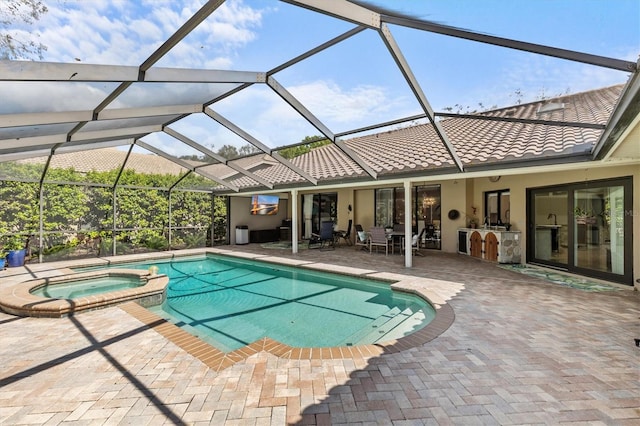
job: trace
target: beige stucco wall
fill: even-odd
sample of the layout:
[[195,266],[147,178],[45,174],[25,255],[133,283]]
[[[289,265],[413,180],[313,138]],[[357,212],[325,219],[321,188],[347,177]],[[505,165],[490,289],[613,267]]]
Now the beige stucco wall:
[[[460,179],[441,182],[441,249],[446,252],[457,253],[457,229],[466,226],[468,220],[467,215],[471,214],[471,211],[468,200],[467,193],[469,182],[465,179]],[[452,210],[457,210],[460,214],[457,220],[453,220],[449,219],[448,214]]]
[[374,220],[375,208],[374,204],[375,200],[374,189],[357,189],[354,194],[354,198],[355,202],[354,207],[354,224],[360,224],[365,231],[374,226]]
[[253,216],[250,214],[251,204],[251,197],[230,197],[230,216],[229,220],[230,244],[236,244],[236,226],[241,225],[247,225],[250,231],[253,230],[274,229],[282,225],[282,220],[287,219],[291,217],[290,213],[288,194],[280,194],[279,210],[277,215]]
[[[348,220],[353,219],[353,215],[354,193],[353,189],[349,188],[350,189],[341,189],[337,190],[337,220],[336,229],[345,230],[346,232],[348,225]],[[348,207],[350,204],[352,207],[352,211],[349,211]],[[351,236],[353,237],[353,231]]]
[[[570,183],[632,176],[634,192],[632,212],[628,212],[633,218],[633,246],[634,253],[633,264],[634,284],[640,277],[640,208],[640,163],[616,166],[602,167],[579,167],[563,171],[553,171],[552,167],[546,169],[536,169],[535,173],[522,169],[523,173],[502,176],[497,182],[492,182],[486,177],[432,181],[427,183],[441,185],[441,242],[442,252],[457,253],[457,228],[466,227],[473,214],[481,223],[484,212],[484,192],[506,189],[510,190],[510,220],[513,230],[522,231],[522,248],[526,251],[526,190],[532,188]],[[391,185],[380,184],[365,188],[319,188],[312,191],[299,191],[297,216],[301,217],[301,196],[306,193],[333,192],[338,193],[337,228],[346,230],[349,219],[353,219],[353,225],[360,224],[366,230],[374,225],[375,207],[374,188],[381,188],[387,186],[402,186],[402,182]],[[235,224],[248,224],[251,229],[262,229],[279,226],[283,218],[292,218],[291,203],[281,204],[282,214],[276,217],[253,217],[249,215],[249,199],[242,197],[232,197],[231,202],[232,215],[230,224],[232,245],[235,239]],[[459,218],[452,220],[447,217],[450,210],[458,210],[460,214]],[[414,186],[424,183],[414,181]],[[523,262],[527,259],[523,252]],[[353,211],[347,210],[350,204]]]
[[[510,220],[513,230],[522,231],[522,248],[526,251],[526,189],[546,186],[585,181],[608,179],[629,176],[633,177],[634,198],[632,215],[634,220],[633,236],[640,236],[640,163],[621,166],[601,167],[585,167],[566,171],[538,170],[534,173],[526,173],[502,176],[497,182],[491,182],[488,177],[434,181],[428,183],[441,185],[441,234],[442,252],[457,253],[457,228],[466,227],[473,214],[481,223],[484,210],[484,192],[505,189],[510,190]],[[365,230],[374,225],[374,188],[338,190],[338,226],[346,226],[347,220],[353,216],[354,224],[361,224]],[[635,254],[633,263],[634,281],[640,278],[640,237],[633,240]],[[455,209],[460,212],[459,218],[455,220],[448,219],[448,212]],[[346,207],[350,202],[353,207],[352,216],[347,215]],[[383,187],[388,185],[377,185],[376,188]],[[527,259],[523,252],[523,262]],[[422,183],[414,182],[415,186]]]
[[513,229],[523,231],[522,238],[523,247],[526,248],[526,189],[577,182],[632,176],[634,193],[633,210],[629,214],[633,216],[633,236],[627,236],[633,238],[634,262],[633,266],[634,276],[634,282],[640,277],[640,229],[640,164],[625,165],[627,166],[584,168],[567,171],[528,173],[509,176],[502,176],[498,182],[490,182],[488,178],[474,178],[473,204],[478,207],[479,217],[484,210],[484,192],[505,189],[510,189],[511,219]]

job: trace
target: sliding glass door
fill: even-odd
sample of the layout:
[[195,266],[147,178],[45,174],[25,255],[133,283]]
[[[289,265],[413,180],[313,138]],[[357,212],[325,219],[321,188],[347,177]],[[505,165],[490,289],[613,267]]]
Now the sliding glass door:
[[569,271],[632,285],[632,243],[631,239],[632,215],[624,213],[631,211],[632,201],[632,184],[631,177],[613,180],[585,182],[529,190],[528,223],[528,261],[565,269]]
[[[441,249],[441,243],[441,190],[440,185],[426,185],[413,187],[411,191],[412,219],[412,229],[414,233],[422,235],[422,246],[426,248]],[[380,188],[375,190],[375,222],[376,226],[388,227],[403,226],[405,222],[405,192],[403,186],[393,188]]]
[[568,244],[570,215],[568,214],[569,194],[566,189],[550,189],[533,190],[533,213],[530,217],[534,242],[534,260],[553,266],[565,267],[568,263],[569,248]]
[[332,221],[335,225],[337,218],[337,193],[321,193],[317,194],[305,194],[302,199],[302,207],[303,215],[302,232],[303,238],[309,239],[312,233],[319,235],[321,223],[325,221]]
[[624,186],[620,185],[609,186],[574,190],[574,236],[574,265],[578,267],[619,274],[624,274],[625,235],[624,230]]

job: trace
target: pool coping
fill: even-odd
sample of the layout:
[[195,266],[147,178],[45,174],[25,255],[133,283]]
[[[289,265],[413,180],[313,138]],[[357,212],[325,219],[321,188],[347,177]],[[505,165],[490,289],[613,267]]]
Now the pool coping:
[[[63,262],[65,267],[52,271],[52,264],[31,265],[34,273],[40,269],[48,273],[63,275],[70,272],[72,267],[89,267],[149,260],[158,260],[212,254],[269,262],[284,266],[291,266],[389,282],[393,289],[410,293],[423,298],[434,307],[435,317],[429,324],[409,335],[393,340],[371,344],[333,347],[309,348],[292,347],[267,337],[262,338],[248,345],[230,352],[223,352],[208,343],[178,327],[133,301],[120,301],[117,307],[138,320],[196,358],[215,371],[221,371],[257,353],[264,351],[284,359],[308,360],[369,358],[388,353],[395,353],[423,345],[434,339],[446,331],[452,324],[455,318],[454,311],[447,301],[464,289],[464,284],[460,283],[378,271],[368,269],[339,266],[326,263],[216,248],[203,248],[170,252],[147,253],[140,255],[129,255],[106,258],[97,258]],[[134,270],[144,275],[146,271]]]

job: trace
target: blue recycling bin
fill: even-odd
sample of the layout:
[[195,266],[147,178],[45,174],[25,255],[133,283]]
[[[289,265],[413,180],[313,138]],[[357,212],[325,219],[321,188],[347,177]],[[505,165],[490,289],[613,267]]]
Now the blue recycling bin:
[[19,250],[10,250],[7,256],[8,267],[16,267],[23,266],[25,262],[26,249],[21,249]]

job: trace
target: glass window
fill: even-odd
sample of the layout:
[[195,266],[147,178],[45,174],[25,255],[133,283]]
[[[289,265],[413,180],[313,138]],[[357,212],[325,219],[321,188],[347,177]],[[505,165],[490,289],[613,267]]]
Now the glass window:
[[[412,189],[412,229],[414,233],[422,235],[422,247],[440,249],[440,236],[441,208],[440,185],[429,185],[427,186],[417,186]],[[381,188],[375,190],[375,226],[392,227],[396,225],[404,225],[405,203],[405,195],[403,186],[395,188]]]
[[607,186],[574,190],[574,233],[576,237],[574,241],[574,266],[619,274],[624,274],[624,186]]
[[485,192],[485,214],[483,222],[484,223],[491,226],[501,226],[510,222],[510,193],[508,189],[495,191]]
[[568,192],[565,190],[540,190],[533,193],[534,205],[532,218],[534,223],[535,235],[534,253],[536,259],[552,264],[565,265],[568,263],[568,254],[569,252],[567,243],[568,235],[568,217],[567,213],[568,205]]
[[312,234],[319,234],[320,230],[321,222],[330,221],[335,224],[337,220],[337,193],[322,193],[318,194],[305,194],[302,199],[303,205],[303,229],[302,229],[304,238],[310,238]]
[[414,231],[423,236],[420,243],[424,248],[441,249],[441,200],[440,185],[431,185],[429,186],[420,186],[416,187],[416,191],[414,215]]
[[394,203],[394,188],[384,188],[380,189],[376,189],[375,196],[375,226],[389,227],[393,225],[394,211],[393,213]]

